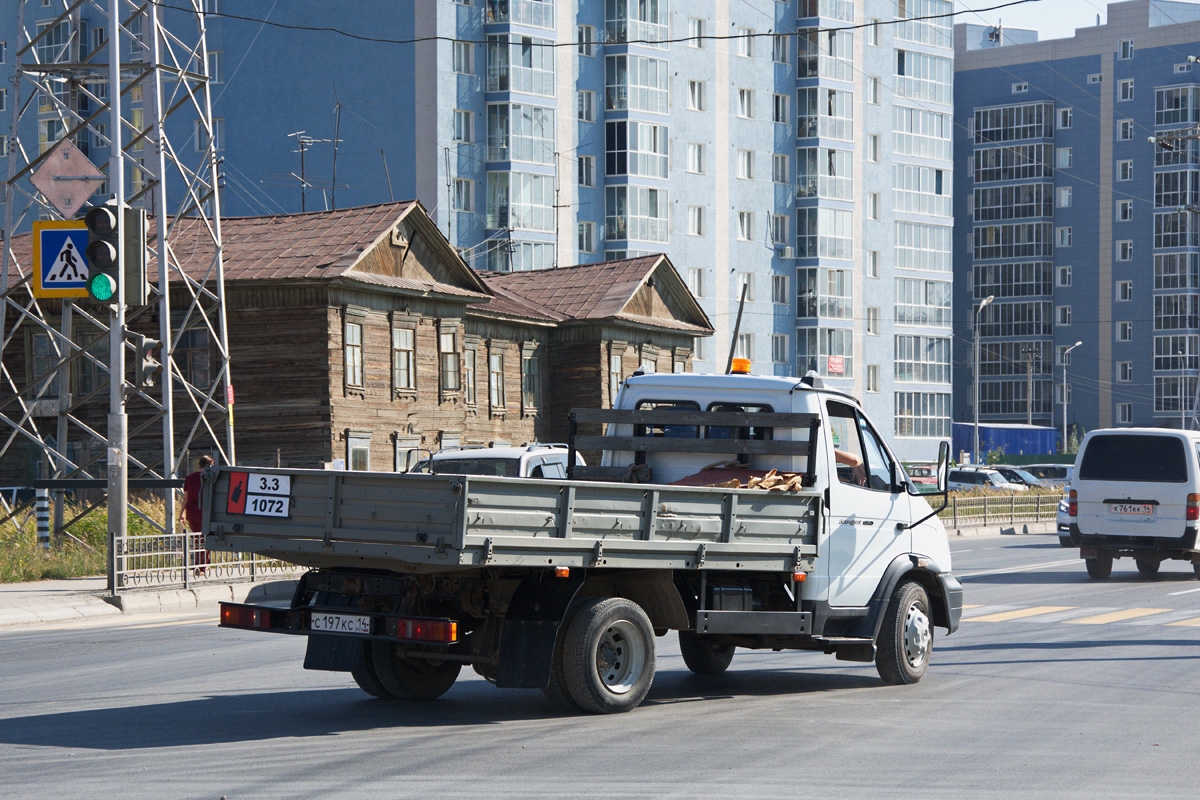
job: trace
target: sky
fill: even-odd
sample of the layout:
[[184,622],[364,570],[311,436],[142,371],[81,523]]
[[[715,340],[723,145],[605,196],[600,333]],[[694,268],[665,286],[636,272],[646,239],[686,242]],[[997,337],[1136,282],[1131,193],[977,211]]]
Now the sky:
[[[996,24],[1002,21],[1005,27],[1032,29],[1039,31],[1039,40],[1073,37],[1076,28],[1095,26],[1096,15],[1100,13],[1102,24],[1106,19],[1106,0],[1036,0],[1023,4],[977,14],[968,12],[960,14],[954,18],[955,23],[980,24]],[[955,0],[954,10],[985,8],[1000,5],[1011,0]]]

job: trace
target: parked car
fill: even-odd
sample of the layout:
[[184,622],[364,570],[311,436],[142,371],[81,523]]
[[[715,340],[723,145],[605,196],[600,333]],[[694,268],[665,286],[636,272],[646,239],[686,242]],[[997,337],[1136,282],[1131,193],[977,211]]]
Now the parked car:
[[948,485],[950,490],[969,490],[980,489],[993,491],[1014,492],[1022,492],[1027,491],[1027,486],[1007,481],[1000,472],[994,469],[983,467],[962,467],[949,471],[949,480]]
[[[415,465],[411,471],[421,473],[431,471],[435,474],[461,474],[505,477],[565,478],[568,459],[568,446],[563,444],[534,444],[523,446],[446,448],[432,454],[432,471],[429,458],[424,459]],[[583,457],[576,452],[576,465],[585,466]]]
[[1066,488],[1071,482],[1074,469],[1074,464],[1033,464],[1022,467],[1046,483],[1045,484],[1053,488]]
[[1071,524],[1069,497],[1065,495],[1057,504],[1056,527],[1060,545],[1064,547],[1075,547],[1079,546],[1078,532],[1072,533]]
[[1029,471],[1023,468],[1009,465],[992,465],[1007,481],[1021,484],[1030,488],[1043,488],[1048,487],[1048,484]]
[[937,464],[929,462],[913,462],[904,465],[906,472],[913,483],[918,484],[936,485],[937,479]]

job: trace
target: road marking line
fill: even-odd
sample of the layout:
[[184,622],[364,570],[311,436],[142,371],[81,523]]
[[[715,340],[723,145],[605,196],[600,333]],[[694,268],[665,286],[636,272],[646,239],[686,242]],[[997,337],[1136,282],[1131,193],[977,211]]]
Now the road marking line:
[[976,622],[982,621],[989,622],[998,622],[1037,616],[1039,615],[1070,610],[1075,607],[1043,606],[990,614],[973,618],[969,621]]
[[1004,574],[1029,570],[1043,569],[1052,567],[1078,563],[1079,559],[1072,559],[1050,562],[1045,562],[995,570],[958,574],[959,579]]
[[962,606],[963,611],[971,609],[979,608],[983,607],[982,604],[967,604]]
[[980,612],[976,612],[975,617],[971,616],[970,614],[964,613],[963,617],[963,621],[987,614],[997,613],[1003,611],[1008,611],[1013,610],[1018,607],[1010,605],[989,604],[978,607],[986,610]]
[[1130,620],[1125,623],[1131,625],[1165,625],[1174,624],[1180,621],[1193,618],[1196,613],[1195,607],[1188,609],[1178,609],[1168,613]]
[[1193,593],[1196,592],[1200,592],[1200,588],[1194,588],[1192,589],[1185,590],[1169,593],[1168,597],[1169,596],[1175,596]]
[[1179,626],[1200,627],[1200,618],[1193,618],[1191,619],[1169,623],[1166,625],[1173,626]]
[[1171,609],[1134,608],[1067,621],[1065,624],[1083,624],[1094,625],[1115,622],[1169,612]]

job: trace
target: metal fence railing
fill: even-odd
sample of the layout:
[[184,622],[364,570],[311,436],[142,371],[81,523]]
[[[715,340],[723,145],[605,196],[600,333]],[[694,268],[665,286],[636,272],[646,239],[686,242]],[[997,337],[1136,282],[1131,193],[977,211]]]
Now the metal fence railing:
[[947,527],[956,528],[1037,522],[1055,522],[1057,506],[1062,496],[1054,494],[1014,495],[950,497],[948,505],[938,516]]
[[155,534],[118,537],[114,558],[117,589],[189,587],[199,585],[238,581],[274,580],[301,573],[303,569],[292,564],[247,553],[210,552],[202,548],[202,538],[194,534]]

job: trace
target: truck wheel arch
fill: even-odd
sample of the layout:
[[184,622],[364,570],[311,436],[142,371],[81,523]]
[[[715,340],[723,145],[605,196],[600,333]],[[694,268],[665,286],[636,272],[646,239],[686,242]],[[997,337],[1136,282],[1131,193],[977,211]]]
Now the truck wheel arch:
[[903,555],[895,558],[885,571],[878,587],[869,604],[870,611],[867,620],[871,626],[870,634],[873,639],[877,638],[887,605],[895,589],[902,580],[913,580],[921,584],[929,598],[934,626],[951,630],[951,616],[948,598],[937,575],[941,570],[930,559],[926,566],[919,566],[916,555]]

